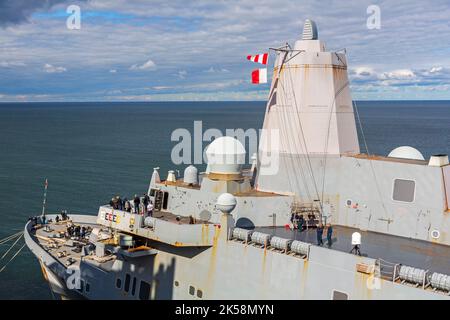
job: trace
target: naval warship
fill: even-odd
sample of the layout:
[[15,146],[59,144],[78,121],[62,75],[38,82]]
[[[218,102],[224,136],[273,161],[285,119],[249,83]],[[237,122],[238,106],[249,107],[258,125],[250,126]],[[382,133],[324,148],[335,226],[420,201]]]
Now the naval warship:
[[[166,180],[161,180],[158,167],[154,170],[146,193],[155,207],[151,214],[134,209],[130,211],[107,204],[100,206],[97,215],[67,214],[60,215],[44,213],[27,222],[24,233],[26,244],[40,262],[43,275],[56,296],[65,299],[238,299],[450,299],[450,168],[447,154],[436,154],[426,160],[418,150],[407,146],[398,147],[386,156],[360,152],[357,126],[358,112],[350,94],[346,51],[326,51],[324,42],[319,40],[316,23],[306,19],[303,32],[295,44],[272,49],[276,56],[263,126],[265,132],[277,132],[278,142],[270,143],[270,135],[261,137],[256,159],[251,168],[245,167],[240,160],[247,153],[239,139],[228,136],[217,138],[207,148],[208,168],[202,173],[193,165],[187,166],[182,177],[170,170]],[[324,227],[333,229],[332,240],[323,245],[320,231]],[[292,217],[305,217],[304,228],[294,229]],[[267,170],[276,153],[277,170]],[[67,232],[72,228],[82,228],[82,233]]]

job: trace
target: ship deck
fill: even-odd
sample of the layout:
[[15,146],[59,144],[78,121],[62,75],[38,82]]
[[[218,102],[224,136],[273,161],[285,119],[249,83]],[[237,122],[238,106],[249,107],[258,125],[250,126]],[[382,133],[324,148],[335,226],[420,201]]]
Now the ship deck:
[[[352,228],[340,226],[333,226],[332,245],[330,249],[348,253],[352,249],[351,240],[351,236],[353,232],[358,231],[361,235],[362,244],[360,245],[361,254],[370,258],[384,260],[386,266],[393,264],[401,264],[435,272],[450,274],[450,247],[434,243],[368,231],[363,231]],[[287,229],[283,227],[258,227],[254,230],[284,238],[301,241],[317,245],[316,228],[301,231]],[[326,228],[323,235],[324,247],[327,247],[326,238]]]
[[[59,234],[63,234],[66,230],[68,221],[62,221],[58,223],[53,221],[47,224],[50,229],[48,232],[44,227],[36,228],[31,234],[39,245],[56,260],[65,266],[76,266],[80,264],[81,258],[81,247],[89,243],[88,239],[70,239],[63,237],[58,237]],[[81,227],[81,226],[93,228],[99,225],[94,224],[75,222],[74,224]]]

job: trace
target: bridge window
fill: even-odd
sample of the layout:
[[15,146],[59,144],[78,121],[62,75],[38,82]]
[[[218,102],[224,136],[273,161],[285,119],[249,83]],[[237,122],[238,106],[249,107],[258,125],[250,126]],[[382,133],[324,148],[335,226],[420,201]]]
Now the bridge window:
[[395,179],[394,181],[393,192],[393,200],[397,201],[408,202],[412,202],[414,201],[415,193],[415,181],[411,180],[399,179]]
[[149,300],[150,296],[150,284],[146,282],[141,280],[140,284],[139,295],[139,299],[142,300]]
[[337,290],[333,290],[332,295],[332,300],[348,300],[348,294]]

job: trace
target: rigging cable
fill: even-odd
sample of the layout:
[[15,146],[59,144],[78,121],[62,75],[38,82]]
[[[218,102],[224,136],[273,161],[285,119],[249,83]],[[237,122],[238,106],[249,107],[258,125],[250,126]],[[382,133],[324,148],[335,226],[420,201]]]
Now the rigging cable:
[[[300,173],[307,197],[310,202],[312,202],[312,199],[307,182],[306,176],[304,171],[303,166],[301,159],[300,158],[299,165]],[[284,94],[284,98],[282,94],[281,96],[283,97],[285,107],[287,104],[286,98],[287,94],[287,90],[283,84],[283,81],[279,81],[279,82]],[[297,186],[300,187],[300,184],[295,174],[295,168],[296,170],[295,162],[292,156],[290,158],[291,165],[294,172],[294,178],[295,176]],[[280,114],[283,118],[284,123],[289,126],[290,122],[286,113],[285,108]],[[296,148],[289,144],[291,140],[287,135],[286,130],[282,130],[285,135],[284,140],[288,141],[288,146],[291,150],[295,150]],[[283,68],[283,64],[284,66],[285,61],[280,65],[280,75]],[[289,128],[291,129],[287,129],[288,132],[292,132],[292,127]],[[286,60],[287,53],[286,51],[284,60]],[[292,186],[292,182],[290,185]]]
[[9,236],[5,238],[0,240],[0,245],[2,245],[19,236],[24,233],[22,232],[24,231],[21,231]]
[[[307,160],[307,169],[309,167],[310,174],[313,182],[315,192],[317,196],[319,203],[320,208],[319,213],[319,218],[322,223],[322,215],[323,207],[318,190],[312,167],[311,160],[309,157],[308,148],[306,142],[300,117],[298,113],[299,111],[292,78],[289,68],[285,68],[286,72],[289,74],[290,86],[292,90],[292,94],[294,99],[295,108],[296,112],[293,113],[297,116],[303,141],[304,148],[305,152],[305,157]],[[304,189],[308,190],[308,186],[305,178],[304,181],[306,188]],[[299,163],[301,172],[303,171],[301,160]],[[301,51],[296,54],[297,55],[305,51]],[[280,82],[285,92],[282,82]],[[288,120],[286,123],[290,123]],[[295,165],[292,166],[295,168]],[[283,65],[280,66],[283,67]],[[286,54],[287,56],[287,51]]]
[[0,261],[4,259],[6,256],[18,242],[22,237],[23,235],[22,233],[10,247],[3,255],[0,259]]
[[324,165],[322,181],[322,195],[321,193],[322,199],[322,203],[324,200],[325,178],[326,174],[327,156],[328,152],[329,138],[331,126],[331,121],[333,112],[336,108],[335,109],[336,103],[336,99],[349,84],[349,80],[335,93],[331,106],[330,115],[329,115],[327,132],[324,150]]
[[353,105],[354,105],[356,111],[357,117],[360,127],[361,133],[367,153],[368,157],[368,161],[370,165],[372,174],[374,179],[376,188],[377,190],[378,196],[384,211],[386,217],[390,216],[389,215],[384,202],[382,199],[382,197],[380,189],[373,165],[371,158],[370,160],[370,155],[366,140],[359,113],[357,105],[355,101],[353,101]]
[[[319,215],[320,221],[319,219],[320,224],[322,224],[322,220],[323,206],[322,202],[320,198],[320,195],[318,191],[317,184],[315,179],[313,170],[307,146],[306,141],[304,134],[303,128],[300,117],[298,113],[299,109],[297,103],[296,95],[295,94],[295,90],[292,90],[295,105],[297,112],[295,112],[296,115],[298,119],[302,137],[305,150],[306,157],[308,161],[309,168],[315,191],[318,198],[319,203],[320,207]],[[290,71],[289,73],[288,71],[291,84],[291,88],[293,89],[293,82],[292,77]]]
[[25,246],[26,245],[25,242],[22,246],[13,256],[0,270],[0,273],[4,271],[8,264],[16,258],[17,256]]

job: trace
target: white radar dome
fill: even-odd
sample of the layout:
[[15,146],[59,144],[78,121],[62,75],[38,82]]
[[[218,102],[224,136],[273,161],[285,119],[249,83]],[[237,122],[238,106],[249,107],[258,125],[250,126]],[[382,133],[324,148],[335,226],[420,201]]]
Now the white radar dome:
[[232,211],[233,211],[236,206],[237,202],[235,197],[232,194],[228,193],[222,193],[217,199],[216,205],[219,210],[224,213],[228,213],[228,214]]
[[198,171],[196,167],[192,165],[190,165],[185,169],[184,174],[184,178],[183,176],[184,183],[189,184],[195,185],[198,184]]
[[205,153],[206,153],[209,171],[212,173],[231,174],[240,174],[242,166],[245,162],[245,158],[246,152],[244,147],[240,141],[234,138],[227,136],[216,138],[209,146],[208,146]]
[[397,148],[396,148],[389,153],[388,157],[419,160],[425,160],[421,152],[414,148],[409,146],[402,146]]

